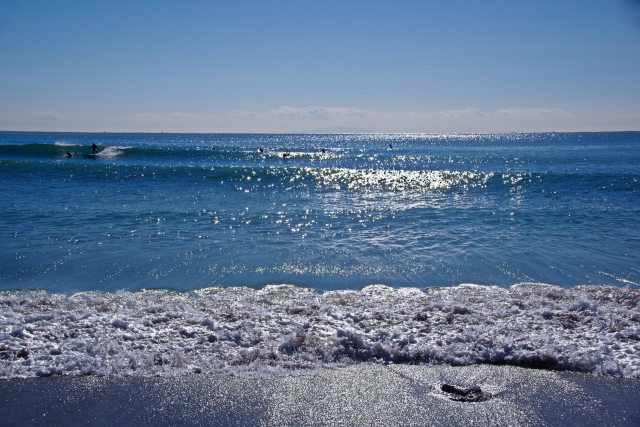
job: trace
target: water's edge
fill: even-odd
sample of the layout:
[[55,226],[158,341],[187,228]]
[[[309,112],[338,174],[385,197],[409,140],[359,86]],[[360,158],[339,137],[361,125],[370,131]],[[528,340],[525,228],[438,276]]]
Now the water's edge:
[[523,283],[506,288],[468,285],[421,290],[414,288],[395,289],[381,285],[368,286],[360,291],[319,291],[288,285],[269,285],[262,288],[207,288],[190,292],[159,290],[104,292],[90,291],[68,295],[39,291],[0,291],[0,379],[60,375],[173,376],[195,373],[230,373],[235,375],[263,377],[312,373],[323,369],[368,362],[385,364],[416,363],[459,365],[498,364],[585,372],[628,378],[640,378],[640,290],[607,286],[581,286],[565,289],[545,284]]

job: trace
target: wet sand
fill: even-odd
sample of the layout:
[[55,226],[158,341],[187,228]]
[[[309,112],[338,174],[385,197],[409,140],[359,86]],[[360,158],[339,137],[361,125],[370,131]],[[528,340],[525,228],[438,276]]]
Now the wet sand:
[[[621,379],[568,372],[557,372],[505,366],[480,365],[463,367],[359,364],[310,376],[295,376],[265,379],[242,378],[226,375],[192,375],[177,377],[56,377],[0,381],[0,412],[2,425],[72,425],[81,424],[104,425],[174,425],[196,424],[219,425],[530,425],[640,425],[640,406],[637,401],[640,391],[640,380]],[[479,386],[488,399],[478,402],[464,402],[452,400],[460,396],[440,390],[443,383],[464,387]]]

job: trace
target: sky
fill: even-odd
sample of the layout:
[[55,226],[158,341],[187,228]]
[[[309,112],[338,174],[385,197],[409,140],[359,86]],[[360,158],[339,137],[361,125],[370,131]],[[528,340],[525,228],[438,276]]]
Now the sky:
[[0,130],[147,132],[479,132],[640,130],[640,2],[631,0],[445,1],[332,1],[160,1],[28,1],[0,0]]

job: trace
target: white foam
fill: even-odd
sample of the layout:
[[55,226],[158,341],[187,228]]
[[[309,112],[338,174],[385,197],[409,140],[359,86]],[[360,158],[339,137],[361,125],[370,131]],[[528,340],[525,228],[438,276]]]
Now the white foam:
[[125,148],[125,147],[112,146],[108,146],[104,148],[104,149],[97,153],[97,157],[106,158],[112,158],[117,156],[121,154]]
[[0,378],[12,378],[45,375],[110,375],[171,376],[199,372],[225,372],[241,375],[265,376],[299,374],[364,361],[382,363],[435,363],[456,364],[495,363],[572,370],[640,379],[640,291],[629,288],[586,286],[564,289],[549,285],[525,283],[506,288],[465,285],[423,291],[413,288],[394,289],[379,285],[366,287],[361,291],[339,291],[318,293],[308,289],[285,285],[268,286],[260,290],[245,288],[209,288],[194,292],[156,290],[112,293],[84,292],[68,296],[40,291],[0,291]]

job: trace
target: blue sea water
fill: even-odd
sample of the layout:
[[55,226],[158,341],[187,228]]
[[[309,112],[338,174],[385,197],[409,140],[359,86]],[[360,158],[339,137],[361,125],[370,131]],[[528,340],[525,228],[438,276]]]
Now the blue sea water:
[[64,375],[175,375],[222,372],[250,376],[286,375],[363,362],[382,363],[512,364],[640,379],[640,133],[557,133],[476,135],[384,134],[323,135],[26,133],[0,132],[0,378]]
[[[580,284],[633,285],[640,284],[640,133],[433,134],[352,134],[348,135],[300,134],[190,134],[28,133],[1,132],[0,137],[0,212],[0,289],[44,289],[56,292],[154,288],[192,290],[210,286],[261,286],[268,283],[290,283],[320,290],[359,289],[370,284],[423,288],[470,283],[505,286],[521,282],[541,282],[567,288]],[[100,147],[97,156],[91,156],[93,143]]]

